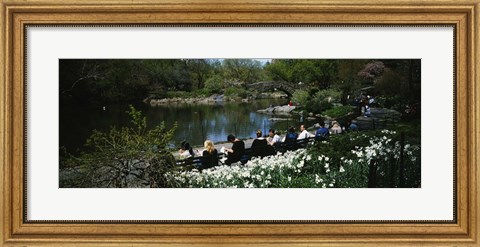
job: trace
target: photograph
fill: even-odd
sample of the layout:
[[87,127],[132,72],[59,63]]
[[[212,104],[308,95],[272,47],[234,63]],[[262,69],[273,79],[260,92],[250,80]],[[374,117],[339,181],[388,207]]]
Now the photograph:
[[3,17],[0,23],[2,85],[0,89],[1,225],[0,246],[367,246],[480,246],[479,196],[480,112],[479,33],[478,26],[480,0],[425,0],[415,1],[346,0],[339,2],[324,0],[231,1],[185,0],[111,0],[105,1],[7,0],[1,2]]
[[59,188],[332,188],[421,188],[421,59],[349,59],[208,58],[204,59],[59,59]]

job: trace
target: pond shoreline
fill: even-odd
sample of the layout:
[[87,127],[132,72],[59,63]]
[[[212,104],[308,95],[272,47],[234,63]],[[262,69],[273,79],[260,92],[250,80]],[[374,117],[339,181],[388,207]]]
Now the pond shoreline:
[[226,102],[238,102],[249,103],[254,101],[258,99],[281,99],[285,96],[273,93],[270,94],[262,94],[252,97],[252,96],[245,98],[240,97],[236,96],[226,96],[223,94],[214,94],[207,97],[206,96],[190,97],[185,98],[183,97],[177,97],[156,99],[148,98],[143,101],[151,106],[161,106],[171,104],[200,104],[205,105],[220,104]]

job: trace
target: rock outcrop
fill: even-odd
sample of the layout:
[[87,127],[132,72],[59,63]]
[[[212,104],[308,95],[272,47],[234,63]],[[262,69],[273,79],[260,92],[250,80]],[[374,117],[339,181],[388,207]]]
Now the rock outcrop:
[[388,109],[384,108],[370,108],[370,116],[365,116],[363,115],[356,118],[351,122],[355,123],[358,126],[360,130],[366,130],[384,128],[389,124],[395,123],[401,120],[401,113],[395,110]]
[[191,98],[183,98],[177,97],[173,98],[153,99],[152,98],[149,102],[151,106],[159,106],[169,104],[212,104],[225,101],[225,99],[224,95],[212,95],[212,96],[204,98],[203,97]]
[[266,114],[283,115],[289,115],[294,111],[296,107],[294,106],[285,105],[283,106],[278,106],[270,107],[266,109],[257,110],[257,112]]

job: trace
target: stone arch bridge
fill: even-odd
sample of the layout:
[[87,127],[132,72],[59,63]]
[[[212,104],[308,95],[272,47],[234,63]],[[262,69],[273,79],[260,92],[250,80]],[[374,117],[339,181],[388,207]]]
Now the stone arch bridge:
[[258,82],[250,84],[245,85],[248,89],[255,90],[259,92],[267,92],[271,91],[278,90],[282,91],[288,95],[288,97],[291,97],[296,89],[299,88],[297,84],[281,81],[265,81],[261,82]]

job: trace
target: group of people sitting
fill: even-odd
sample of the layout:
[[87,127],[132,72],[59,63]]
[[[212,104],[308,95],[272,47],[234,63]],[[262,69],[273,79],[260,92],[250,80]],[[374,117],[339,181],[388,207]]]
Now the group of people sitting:
[[197,149],[195,152],[188,142],[182,142],[181,145],[180,149],[179,154],[182,159],[184,159],[197,156],[201,156],[203,157],[202,164],[202,168],[207,169],[205,168],[210,168],[217,165],[219,160],[218,159],[218,152],[216,148],[214,147],[214,143],[210,140],[206,140],[204,143],[204,148],[205,148],[202,153],[199,153]]
[[[283,143],[284,150],[291,150],[306,146],[309,140],[314,137],[315,140],[322,141],[327,140],[331,134],[340,134],[344,129],[335,120],[329,129],[329,125],[319,126],[318,127],[314,134],[307,131],[305,125],[300,125],[300,133],[296,133],[295,129],[293,126],[289,128],[288,132],[283,139],[276,133],[274,129],[270,129],[268,135],[264,136],[261,130],[256,130],[256,137],[252,143],[249,155],[252,157],[262,157],[276,154],[280,149]],[[202,156],[202,169],[210,168],[217,165],[219,161],[218,156],[218,152],[211,140],[206,140],[204,143],[204,150],[200,153],[197,149],[195,152],[188,142],[182,142],[180,151],[180,155],[182,158],[186,158],[198,156]],[[220,152],[226,154],[226,159],[221,162],[228,165],[241,161],[245,153],[245,142],[231,134],[227,136],[227,141],[232,144],[231,148],[223,147],[221,148]],[[353,129],[355,126],[350,125],[349,127]]]

